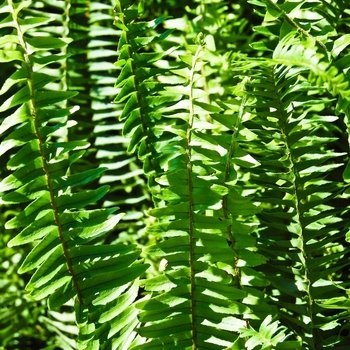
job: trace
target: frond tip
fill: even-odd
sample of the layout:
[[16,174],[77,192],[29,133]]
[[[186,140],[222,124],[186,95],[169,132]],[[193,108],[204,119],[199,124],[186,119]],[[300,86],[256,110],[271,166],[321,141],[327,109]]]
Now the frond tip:
[[262,322],[260,326],[258,332],[250,326],[249,328],[240,328],[240,338],[248,338],[245,344],[246,349],[251,350],[259,346],[260,349],[279,349],[281,344],[283,349],[302,349],[302,341],[286,341],[287,337],[285,333],[287,329],[285,326],[281,326],[279,321],[272,322],[272,316],[268,315]]

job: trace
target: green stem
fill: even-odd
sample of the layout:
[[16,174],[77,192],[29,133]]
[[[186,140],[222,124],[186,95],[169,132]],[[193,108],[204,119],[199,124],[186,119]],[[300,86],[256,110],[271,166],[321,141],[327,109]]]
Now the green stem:
[[[231,160],[233,155],[236,148],[236,142],[238,134],[239,129],[238,127],[241,121],[244,111],[245,105],[247,101],[247,95],[245,94],[242,99],[237,118],[234,128],[227,157],[227,161],[225,165],[225,170],[224,183],[228,182],[230,177],[232,163]],[[235,274],[236,287],[241,289],[240,279],[240,270],[237,266],[237,258],[235,258],[234,266]],[[229,220],[228,203],[228,195],[224,196],[222,201],[224,218]],[[232,225],[227,226],[227,235],[228,239],[231,243],[231,248],[234,249],[235,239],[232,232]]]
[[190,72],[189,95],[189,99],[190,103],[189,108],[189,116],[188,127],[186,133],[186,149],[187,163],[188,185],[188,195],[189,217],[189,228],[190,270],[191,298],[191,320],[193,343],[193,350],[197,349],[196,339],[197,337],[196,312],[195,290],[196,286],[195,277],[195,258],[194,254],[195,242],[194,214],[193,207],[194,206],[192,192],[193,194],[192,171],[191,148],[191,138],[195,114],[194,107],[194,100],[195,100],[193,88],[194,88],[194,79],[196,64],[200,53],[203,48],[200,44],[193,58],[193,64]]

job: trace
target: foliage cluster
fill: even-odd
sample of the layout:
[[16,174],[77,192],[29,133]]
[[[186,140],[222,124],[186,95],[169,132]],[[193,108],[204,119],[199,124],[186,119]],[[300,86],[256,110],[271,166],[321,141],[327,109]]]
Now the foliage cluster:
[[349,122],[350,13],[346,0],[250,0],[246,1],[194,0],[99,0],[1,0],[0,5],[0,102],[0,231],[0,349],[137,349],[218,349],[347,349],[350,341],[349,302],[350,203]]

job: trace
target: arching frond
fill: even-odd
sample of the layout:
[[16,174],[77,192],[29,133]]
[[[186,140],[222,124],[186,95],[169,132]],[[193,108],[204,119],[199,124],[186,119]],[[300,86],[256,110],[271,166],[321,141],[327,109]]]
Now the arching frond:
[[[249,94],[252,98],[249,109],[253,117],[245,124],[257,137],[248,143],[247,147],[261,165],[250,170],[251,180],[260,187],[258,200],[264,208],[258,216],[264,228],[259,231],[258,246],[260,252],[269,258],[268,264],[258,268],[271,282],[271,289],[268,293],[271,297],[271,302],[279,307],[285,325],[301,336],[305,347],[311,349],[330,346],[332,340],[323,335],[324,329],[330,327],[342,327],[343,312],[332,313],[332,317],[317,304],[326,296],[334,298],[340,296],[340,290],[326,280],[336,278],[340,285],[345,283],[338,271],[348,265],[348,248],[344,248],[339,242],[344,233],[343,208],[338,206],[336,199],[345,190],[341,183],[330,180],[330,173],[342,165],[342,158],[346,155],[332,150],[332,144],[336,139],[325,134],[329,127],[338,117],[327,114],[326,107],[332,101],[317,96],[318,92],[317,88],[307,82],[304,68],[293,68],[277,65],[261,67],[254,70]],[[345,344],[345,340],[339,340],[339,344]],[[337,325],[332,323],[337,318]]]
[[[74,124],[70,118],[76,108],[66,108],[66,101],[78,93],[69,91],[50,91],[50,85],[62,77],[50,76],[45,66],[67,57],[50,53],[55,50],[65,49],[70,39],[62,37],[31,36],[29,28],[49,22],[35,15],[22,17],[22,12],[31,2],[19,3],[9,1],[7,5],[2,7],[2,12],[7,13],[8,25],[13,31],[2,43],[7,47],[13,47],[18,54],[12,58],[19,62],[19,69],[9,77],[5,85],[10,87],[13,81],[22,82],[22,86],[2,105],[0,111],[10,113],[1,126],[2,134],[10,130],[0,144],[0,153],[13,152],[6,166],[12,173],[3,179],[0,186],[2,204],[23,204],[23,211],[6,223],[5,228],[21,231],[9,243],[10,247],[31,243],[33,247],[19,269],[20,273],[36,270],[26,287],[34,299],[48,298],[50,309],[57,308],[75,297],[77,321],[81,329],[79,337],[82,348],[104,348],[109,346],[111,334],[121,333],[132,334],[133,330],[128,323],[120,324],[106,324],[105,308],[108,303],[108,320],[119,315],[129,316],[135,312],[129,307],[137,295],[137,277],[148,267],[137,262],[140,253],[131,245],[91,245],[92,241],[97,241],[117,224],[123,214],[112,214],[116,209],[86,209],[105,195],[109,186],[102,186],[96,189],[77,192],[75,188],[98,178],[105,169],[101,168],[92,169],[77,173],[70,173],[71,165],[82,157],[89,144],[84,141],[64,141],[65,130]],[[114,307],[123,300],[123,307]]]

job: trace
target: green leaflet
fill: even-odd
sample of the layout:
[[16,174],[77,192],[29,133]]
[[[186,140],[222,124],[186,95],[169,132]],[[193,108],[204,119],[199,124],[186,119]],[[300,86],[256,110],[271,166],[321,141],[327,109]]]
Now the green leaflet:
[[[59,245],[52,252],[48,258],[42,263],[32,276],[26,288],[29,291],[33,292],[33,296],[37,297],[39,299],[50,294],[56,290],[59,286],[70,280],[64,256],[62,254],[62,249]],[[53,277],[56,277],[53,284],[52,281]]]
[[100,318],[100,322],[104,323],[112,320],[115,318],[124,311],[125,307],[126,306],[130,306],[132,302],[136,299],[138,291],[138,283],[134,282],[130,288],[129,287],[128,293],[123,294],[119,297],[114,299],[114,306],[110,307],[106,312],[102,313]]
[[[103,338],[104,333],[108,332],[108,340],[106,343],[105,348],[108,348],[108,346],[113,346],[117,348],[120,347],[125,346],[129,347],[133,340],[133,337],[130,336],[135,328],[139,325],[139,321],[137,319],[137,310],[132,306],[126,308],[123,312],[119,313],[118,316],[114,317],[112,321],[108,321],[113,331],[109,331],[107,326],[105,331],[102,326],[100,332]],[[117,333],[120,332],[124,329],[126,329],[126,332],[121,333]],[[117,338],[116,334],[120,335]]]
[[14,61],[24,61],[22,52],[6,50],[0,50],[0,62],[2,63]]
[[5,228],[7,229],[20,228],[26,226],[33,223],[37,219],[39,219],[48,213],[51,209],[49,202],[49,197],[48,192],[42,196],[31,202],[26,208],[26,209],[10,220],[5,224]]
[[84,207],[88,204],[96,201],[103,197],[108,191],[108,186],[103,186],[98,189],[79,193],[68,194],[60,196],[57,201],[57,206],[63,211],[67,209],[79,209]]
[[27,38],[26,40],[28,44],[32,46],[36,49],[56,49],[64,47],[70,42],[73,40],[69,38],[63,38],[45,37],[41,37]]
[[25,104],[20,107],[12,114],[5,119],[2,123],[0,127],[0,133],[2,134],[11,127],[24,122],[26,120],[29,113],[28,106]]
[[13,107],[15,107],[24,103],[30,100],[30,94],[29,87],[26,85],[18,91],[12,96],[4,102],[0,108],[0,112],[3,112]]
[[[21,69],[13,73],[6,81],[3,85],[0,91],[0,95],[1,95],[8,91],[11,87],[19,82],[26,80],[27,74],[24,68]],[[14,42],[12,41],[18,39],[16,38],[18,37],[14,36],[9,38],[12,39],[8,41],[10,42]]]
[[14,131],[0,143],[0,155],[2,155],[12,148],[17,147],[23,145],[27,142],[35,139],[35,136],[32,123],[25,122],[20,128],[19,128]]
[[[25,244],[32,242],[43,237],[53,230],[58,234],[53,210],[49,210],[45,215],[34,221],[33,221],[14,238],[9,242],[9,246]],[[47,191],[45,194],[47,195]]]
[[96,168],[98,169],[93,169],[82,172],[79,174],[72,175],[64,178],[58,178],[57,180],[57,184],[56,186],[61,189],[72,188],[77,186],[80,185],[86,184],[100,177],[101,175],[108,168]]
[[[0,188],[1,192],[5,192],[16,189],[35,179],[40,176],[44,175],[42,167],[42,160],[39,153],[35,152],[34,155],[34,159],[32,162],[26,163],[26,166],[18,169],[15,172],[4,179],[2,181],[0,184]],[[20,160],[21,156],[16,157],[15,155],[10,161],[11,162],[10,169],[16,158]],[[21,151],[16,154],[16,155],[20,154]]]
[[50,106],[59,102],[64,101],[77,95],[78,94],[77,92],[63,91],[58,92],[42,91],[44,92],[39,91],[37,95],[36,101],[36,105],[38,108],[42,108],[48,106]]
[[56,308],[62,305],[63,305],[76,296],[76,289],[74,285],[73,281],[70,277],[69,279],[61,278],[61,279],[57,280],[65,283],[60,283],[49,288],[48,289],[50,296],[48,300],[48,306],[52,309]]
[[35,199],[39,196],[44,195],[47,191],[47,184],[45,176],[39,176],[34,179],[18,189],[14,191],[3,196],[3,200],[8,202],[17,203],[22,203],[31,200]]
[[140,330],[141,335],[150,338],[156,338],[160,337],[161,338],[165,336],[172,335],[172,334],[184,332],[190,328],[191,322],[189,315],[183,315],[181,316],[171,318],[166,321],[159,324],[143,327],[141,331]]

